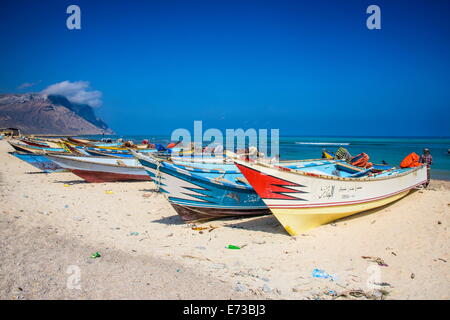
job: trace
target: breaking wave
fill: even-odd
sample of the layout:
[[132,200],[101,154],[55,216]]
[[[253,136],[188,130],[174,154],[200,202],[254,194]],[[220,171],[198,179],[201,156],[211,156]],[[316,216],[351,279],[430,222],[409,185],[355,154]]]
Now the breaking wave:
[[351,144],[349,143],[331,142],[295,142],[295,144],[308,145],[313,145],[330,146],[346,146]]

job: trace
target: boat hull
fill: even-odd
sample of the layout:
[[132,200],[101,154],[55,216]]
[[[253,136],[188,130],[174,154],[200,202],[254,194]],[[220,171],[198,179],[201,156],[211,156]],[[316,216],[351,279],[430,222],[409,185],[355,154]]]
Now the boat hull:
[[49,148],[49,146],[44,144],[39,143],[27,140],[23,140],[25,139],[22,140],[20,141],[28,145],[37,147],[42,148]]
[[23,153],[13,152],[10,154],[25,162],[46,173],[61,172],[63,172],[68,171],[43,155],[27,153]]
[[64,149],[60,148],[43,148],[24,144],[20,144],[9,141],[9,144],[17,151],[23,153],[37,153],[52,152],[67,153]]
[[175,210],[185,222],[190,222],[215,219],[224,217],[257,215],[270,214],[270,211],[260,198],[250,186],[236,187],[230,184],[222,183],[215,181],[210,177],[218,177],[220,173],[212,173],[213,170],[206,170],[204,177],[198,172],[192,172],[185,169],[181,166],[169,164],[165,162],[159,163],[150,157],[144,157],[137,155],[140,162],[157,185],[161,191],[165,193],[168,200]]
[[268,208],[258,209],[247,209],[249,210],[241,209],[228,209],[218,208],[196,207],[176,204],[171,202],[171,205],[180,216],[184,222],[190,223],[191,222],[199,222],[223,218],[239,216],[246,216],[265,215],[271,213]]
[[383,206],[400,199],[408,194],[410,190],[382,199],[364,203],[338,206],[315,208],[287,208],[289,209],[275,208],[271,209],[272,212],[290,235],[295,236],[305,232],[336,220],[350,216],[357,213]]
[[127,151],[117,152],[110,152],[94,150],[90,149],[86,149],[86,152],[90,155],[94,156],[109,157],[117,157],[130,158],[134,158],[134,156]]
[[294,236],[308,231],[319,226],[354,214],[383,206],[404,197],[412,189],[426,182],[427,176],[425,166],[409,169],[400,169],[397,174],[388,175],[377,178],[333,178],[305,172],[299,173],[292,170],[281,169],[276,167],[238,161],[237,166],[246,178],[289,234]]
[[151,181],[151,178],[145,173],[144,175],[134,174],[117,173],[111,172],[97,171],[72,169],[71,172],[88,182],[93,183],[113,182],[126,181]]
[[48,155],[48,158],[55,162],[62,167],[67,169],[88,182],[108,182],[131,181],[151,181],[151,179],[143,167],[140,166],[138,161],[134,159],[120,159],[97,157],[86,157],[64,156],[60,156]]

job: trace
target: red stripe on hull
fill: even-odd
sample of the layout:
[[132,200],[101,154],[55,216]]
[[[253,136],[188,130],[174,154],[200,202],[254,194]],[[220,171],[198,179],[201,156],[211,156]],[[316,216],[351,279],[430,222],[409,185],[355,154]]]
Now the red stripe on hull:
[[40,144],[24,140],[20,140],[23,142],[27,144],[28,145],[39,147],[44,148],[49,148],[49,146],[48,145]]
[[77,170],[75,169],[70,171],[88,182],[97,183],[106,182],[129,181],[151,181],[150,176],[146,175],[119,174],[118,173],[104,172],[93,171]]
[[300,193],[302,192],[294,189],[290,189],[289,186],[293,186],[300,187],[298,184],[275,177],[267,175],[261,172],[245,166],[235,163],[235,164],[247,180],[262,199],[274,199],[295,200],[299,200],[299,198],[289,196],[282,193]]

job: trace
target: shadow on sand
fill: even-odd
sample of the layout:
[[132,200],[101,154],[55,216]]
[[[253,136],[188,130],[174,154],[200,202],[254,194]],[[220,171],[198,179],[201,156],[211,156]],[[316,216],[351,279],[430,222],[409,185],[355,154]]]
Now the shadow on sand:
[[89,183],[84,180],[67,180],[63,181],[59,180],[55,180],[54,183],[58,183],[71,185],[80,184],[87,184]]
[[169,225],[184,225],[185,223],[178,214],[172,216],[166,217],[159,219],[151,221],[151,222],[155,223],[159,223]]
[[[256,217],[230,217],[218,219],[204,220],[200,222],[193,222],[192,225],[208,225],[206,224],[216,225],[218,224],[214,222],[220,222],[219,228],[226,228],[239,229],[251,231],[255,231],[266,232],[276,234],[287,234],[283,227],[279,224],[273,215],[268,215],[255,218]],[[165,217],[151,222],[156,223],[160,223],[170,225],[185,225],[186,223],[182,220],[180,216],[176,215],[173,216]]]
[[163,193],[155,189],[139,189],[138,191],[148,193],[157,194],[161,194]]
[[31,172],[26,172],[24,173],[32,175],[36,174],[38,175],[41,174],[49,174],[48,172],[38,171],[35,171]]
[[231,218],[227,218],[231,221],[222,227],[234,228],[252,231],[257,231],[270,233],[277,234],[287,234],[284,228],[277,220],[273,215],[264,215],[266,216],[254,217]]

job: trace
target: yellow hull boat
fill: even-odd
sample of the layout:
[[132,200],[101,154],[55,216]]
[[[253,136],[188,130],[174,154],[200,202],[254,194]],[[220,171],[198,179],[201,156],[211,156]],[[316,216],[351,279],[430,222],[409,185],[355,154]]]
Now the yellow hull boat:
[[271,210],[274,215],[279,221],[290,235],[295,236],[306,232],[307,231],[336,220],[361,212],[380,207],[395,201],[409,194],[409,190],[390,197],[365,203],[330,207],[312,208],[288,209],[273,209]]
[[349,165],[342,160],[320,160],[302,166],[294,165],[290,166],[247,161],[235,160],[235,164],[289,234],[294,236],[335,220],[343,218],[354,214],[386,205],[407,195],[410,190],[423,184],[427,181],[427,171],[426,166],[399,169],[395,168],[375,172],[370,169],[356,167]]

